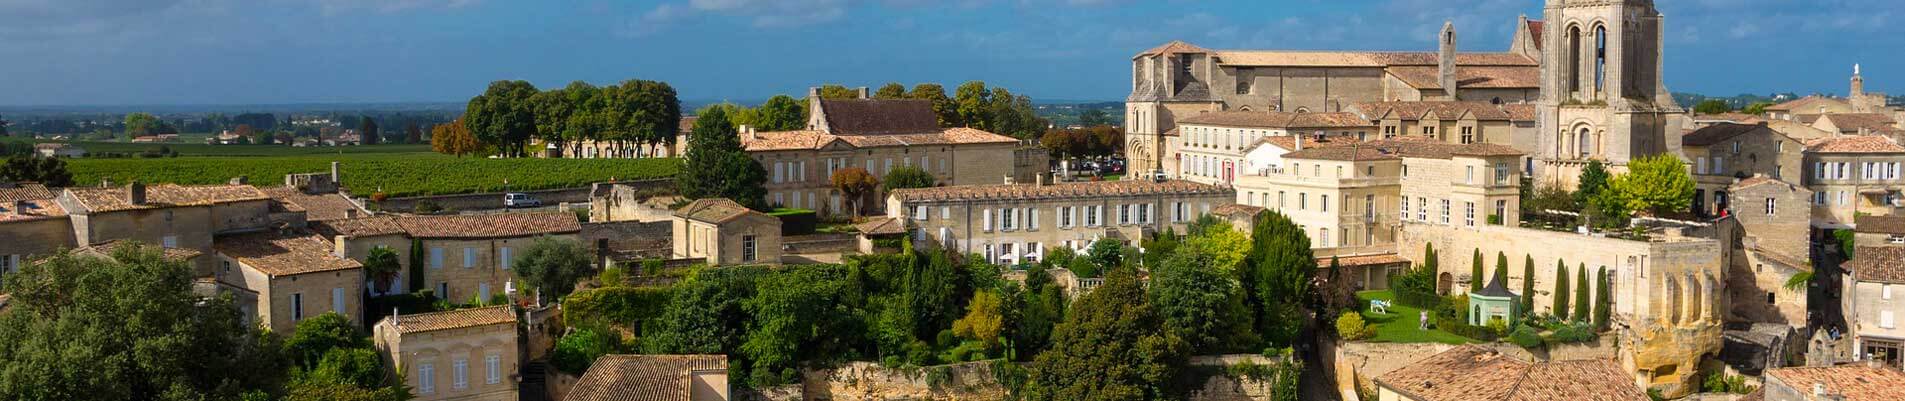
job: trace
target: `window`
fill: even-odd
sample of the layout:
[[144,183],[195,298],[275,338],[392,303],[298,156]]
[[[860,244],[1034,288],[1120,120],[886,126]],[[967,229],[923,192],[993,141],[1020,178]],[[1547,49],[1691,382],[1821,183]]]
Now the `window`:
[[1450,223],[1451,207],[1451,201],[1447,199],[1442,199],[1441,202],[1441,214],[1440,212],[1441,222],[1445,225]]
[[981,218],[982,224],[982,231],[986,232],[990,232],[993,230],[992,213],[992,209],[982,209],[982,214]]
[[1328,228],[1318,228],[1319,240],[1318,247],[1329,247],[1330,245],[1329,240],[1329,233],[1330,233]]
[[1252,93],[1252,85],[1254,80],[1252,76],[1253,69],[1249,68],[1237,68],[1235,74],[1237,80],[1236,89],[1236,94],[1245,95]]
[[1117,221],[1119,225],[1131,224],[1130,213],[1130,205],[1119,205],[1117,210]]
[[512,249],[508,247],[500,247],[498,255],[498,264],[502,270],[507,270],[511,268],[511,259]]
[[1507,225],[1508,223],[1506,219],[1506,200],[1496,200],[1495,205],[1494,215],[1501,220],[1496,224]]
[[1471,144],[1475,142],[1473,132],[1474,127],[1463,126],[1465,127],[1460,127],[1460,142],[1463,144]]
[[1892,293],[1891,289],[1890,284],[1882,284],[1882,289],[1881,294],[1883,299],[1887,300],[1892,299]]
[[1005,208],[1000,210],[1001,220],[1001,229],[1005,231],[1012,231],[1016,229],[1018,225],[1018,220],[1017,209],[1011,208]]
[[1137,219],[1139,224],[1148,224],[1154,222],[1152,215],[1152,204],[1148,203],[1136,205],[1138,218]]
[[464,250],[463,267],[470,268],[475,266],[476,256],[476,249],[467,247]]
[[291,312],[293,322],[303,319],[302,300],[302,293],[293,293],[291,303]]
[[1740,142],[1735,141],[1730,144],[1732,153],[1736,155],[1740,153]]
[[485,355],[486,384],[496,384],[500,383],[502,374],[500,364],[500,355]]
[[1511,175],[1509,165],[1508,163],[1497,163],[1495,166],[1495,175],[1494,180],[1496,185],[1507,185]]
[[1408,220],[1410,213],[1410,204],[1408,196],[1404,196],[1401,200],[1401,213],[1398,218],[1401,220]]
[[1893,234],[1888,237],[1888,242],[1892,244],[1905,244],[1905,235]]
[[928,210],[926,206],[913,206],[913,216],[914,220],[919,221],[928,221]]
[[1038,208],[1031,208],[1026,211],[1027,215],[1027,226],[1028,230],[1037,230],[1039,227],[1039,223]]
[[478,292],[478,299],[487,302],[490,298],[490,286],[488,282],[479,283]]
[[1084,212],[1084,217],[1087,227],[1097,227],[1102,225],[1103,210],[1103,206],[1099,205],[1094,205],[1092,206],[1087,206]]
[[1765,201],[1765,211],[1766,215],[1771,216],[1776,214],[1776,203],[1777,199],[1768,197]]
[[1423,135],[1431,137],[1435,136],[1437,127],[1433,126],[1423,126],[1422,131]]
[[1879,315],[1879,320],[1878,325],[1879,327],[1888,329],[1895,328],[1894,312],[1888,310],[1886,311],[1881,311]]
[[442,299],[455,299],[451,296],[447,282],[439,282],[437,287],[436,296]]
[[942,220],[950,219],[950,208],[943,205],[940,209],[940,215]]
[[1307,193],[1299,193],[1299,210],[1307,210]]
[[1186,221],[1187,210],[1185,202],[1173,202],[1173,212],[1172,222],[1182,222]]
[[1475,227],[1475,218],[1476,210],[1474,202],[1465,202],[1465,225],[1469,227]]
[[418,369],[418,392],[421,394],[433,394],[435,391],[435,373],[433,364],[429,363],[422,363]]
[[467,361],[463,359],[455,359],[453,363],[453,389],[461,390],[468,388],[467,377]]
[[1057,217],[1056,218],[1059,229],[1072,227],[1073,221],[1073,211],[1075,207],[1069,207],[1061,206],[1061,207],[1056,208]]
[[1325,194],[1321,194],[1319,203],[1320,211],[1323,212],[1329,212],[1329,208],[1330,202],[1329,195]]
[[1465,173],[1464,184],[1474,184],[1474,175],[1475,171],[1474,166],[1465,166]]
[[745,262],[754,262],[757,258],[757,248],[756,237],[753,235],[746,235],[742,237],[742,260]]
[[345,310],[345,292],[343,288],[334,288],[331,292],[332,311],[342,315],[346,315]]
[[170,235],[162,237],[162,248],[178,248],[178,237],[175,235]]
[[19,267],[20,255],[0,255],[0,274],[7,274],[16,273]]
[[1281,210],[1286,207],[1285,191],[1277,191],[1277,209]]

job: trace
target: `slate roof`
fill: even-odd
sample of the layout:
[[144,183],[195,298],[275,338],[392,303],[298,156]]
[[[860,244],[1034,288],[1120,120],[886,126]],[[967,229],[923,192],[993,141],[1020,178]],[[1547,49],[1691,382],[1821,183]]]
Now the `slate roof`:
[[1867,233],[1898,234],[1905,235],[1905,216],[1883,216],[1860,214],[1855,217],[1856,232]]
[[1517,296],[1507,288],[1507,284],[1504,276],[1494,276],[1482,289],[1474,294],[1483,296],[1505,298],[1513,298]]
[[751,214],[766,214],[755,211],[726,198],[704,198],[692,202],[675,211],[673,215],[690,220],[720,224]]
[[1842,264],[1844,268],[1851,271],[1856,281],[1896,284],[1905,284],[1905,247],[1899,246],[1858,246],[1854,251],[1855,258]]
[[1842,401],[1882,401],[1905,400],[1905,373],[1893,368],[1870,367],[1861,363],[1827,367],[1793,367],[1768,369],[1765,374],[1774,378],[1794,391],[1804,394],[1811,394],[1815,384],[1823,384],[1829,394],[1843,397]]
[[1219,194],[1234,194],[1233,190],[1216,186],[1186,181],[1119,180],[1109,181],[1045,184],[1003,184],[954,186],[893,190],[890,195],[904,202],[982,200],[1020,200],[1024,201],[1048,199],[1094,197],[1171,195],[1180,196]]
[[566,212],[512,212],[491,214],[427,216],[407,216],[396,219],[396,224],[412,237],[419,238],[504,238],[573,233],[580,232],[580,224],[575,214]]
[[[1533,66],[1470,66],[1456,68],[1457,84],[1459,88],[1496,89],[1534,89],[1540,86],[1540,68]],[[1388,73],[1413,88],[1421,90],[1441,89],[1439,68],[1431,66],[1401,66],[1387,68]]]
[[1494,121],[1511,120],[1511,116],[1502,106],[1485,102],[1463,101],[1394,101],[1390,102],[1365,102],[1352,105],[1353,109],[1357,111],[1366,119],[1377,120],[1391,114],[1402,120],[1420,120],[1432,114],[1439,119],[1448,120],[1460,118],[1466,113],[1472,113],[1475,119],[1485,121]]
[[271,198],[289,206],[293,206],[306,212],[306,220],[311,221],[321,221],[346,219],[351,210],[357,210],[362,213],[355,204],[341,195],[333,193],[319,194],[308,194],[293,187],[280,186],[261,189]]
[[194,185],[158,184],[146,186],[146,202],[141,205],[130,204],[129,186],[68,188],[65,190],[89,212],[105,212],[185,206],[199,206],[248,201],[270,199],[264,192],[255,187],[247,185]]
[[407,334],[450,329],[476,327],[497,324],[515,324],[516,315],[509,305],[454,310],[450,311],[410,314],[401,314],[394,317],[387,317],[382,324],[389,324],[402,334]]
[[1709,146],[1731,138],[1762,130],[1771,131],[1766,125],[1758,124],[1720,123],[1698,129],[1683,136],[1682,141],[1684,146]]
[[1816,153],[1849,153],[1853,154],[1874,153],[1905,153],[1905,147],[1901,147],[1891,139],[1883,136],[1869,136],[1847,136],[1812,140],[1806,143],[1807,150]]
[[1481,346],[1463,345],[1375,378],[1378,384],[1417,401],[1646,401],[1650,399],[1633,383],[1631,376],[1610,360],[1584,360],[1533,364],[1517,360]]
[[698,371],[725,374],[728,358],[724,355],[606,355],[597,359],[577,382],[565,400],[570,401],[688,401],[690,393],[691,374]]
[[214,239],[213,247],[216,252],[272,276],[283,276],[362,268],[361,264],[354,260],[339,257],[333,253],[334,249],[332,244],[313,233],[297,231],[263,232],[219,237]]
[[1256,128],[1367,128],[1376,125],[1352,113],[1333,112],[1329,113],[1261,112],[1237,111],[1223,111],[1198,114],[1178,121],[1179,126],[1190,124]]
[[868,135],[935,132],[939,130],[937,114],[933,111],[931,101],[907,99],[823,99],[818,102],[830,133],[836,135]]

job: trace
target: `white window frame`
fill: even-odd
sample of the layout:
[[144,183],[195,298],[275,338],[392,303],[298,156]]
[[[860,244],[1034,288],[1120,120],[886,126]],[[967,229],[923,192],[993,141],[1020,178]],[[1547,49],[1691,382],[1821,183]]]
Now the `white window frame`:
[[500,355],[492,355],[485,355],[486,380],[486,384],[494,385],[500,383],[502,374],[500,363]]
[[433,363],[425,363],[419,364],[418,371],[418,390],[419,394],[431,394],[435,393],[435,372]]
[[458,390],[468,389],[468,364],[466,359],[457,358],[453,362],[453,389]]
[[346,299],[344,289],[340,287],[334,287],[331,292],[332,311],[342,315],[348,315],[346,312]]

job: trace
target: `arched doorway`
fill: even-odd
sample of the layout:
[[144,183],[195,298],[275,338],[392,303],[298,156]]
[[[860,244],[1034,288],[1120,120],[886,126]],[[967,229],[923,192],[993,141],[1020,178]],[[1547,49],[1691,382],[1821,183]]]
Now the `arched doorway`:
[[1446,296],[1450,294],[1451,289],[1453,285],[1453,275],[1447,272],[1444,272],[1439,274],[1437,282],[1437,293],[1440,295]]

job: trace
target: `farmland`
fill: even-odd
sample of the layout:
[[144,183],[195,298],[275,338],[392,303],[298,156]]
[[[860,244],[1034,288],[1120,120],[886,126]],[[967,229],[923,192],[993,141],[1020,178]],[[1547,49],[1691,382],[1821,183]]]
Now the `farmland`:
[[398,153],[431,152],[429,144],[407,145],[399,144],[393,145],[350,146],[330,147],[294,147],[282,145],[213,145],[201,143],[141,143],[119,142],[72,142],[73,145],[78,146],[93,154],[117,154],[132,155],[144,152],[157,152],[163,148],[183,156],[285,156],[375,153]]
[[[330,162],[339,161],[343,184],[357,194],[366,196],[380,190],[392,196],[430,195],[580,187],[611,179],[637,179],[672,177],[679,168],[678,159],[511,159],[461,158],[432,153],[357,153],[279,156],[236,156],[157,158],[85,158],[68,160],[68,167],[79,185],[90,185],[106,180],[121,184],[135,180],[152,183],[205,184],[224,183],[237,176],[246,176],[256,185],[273,185],[289,174],[328,171]],[[403,147],[392,145],[343,148],[345,149]]]

